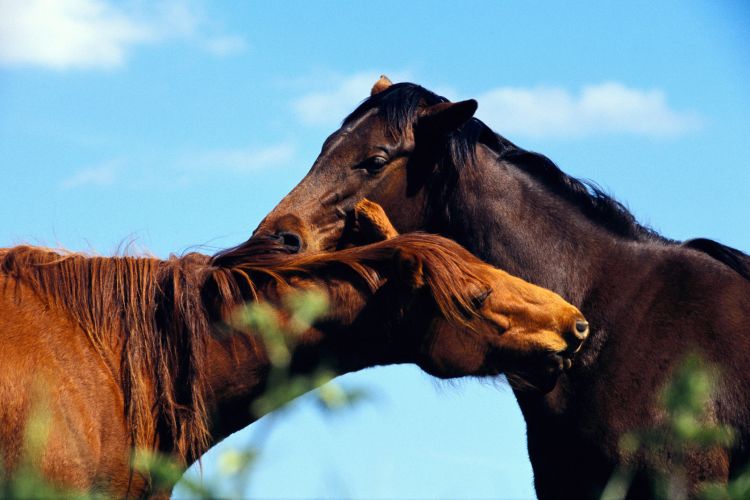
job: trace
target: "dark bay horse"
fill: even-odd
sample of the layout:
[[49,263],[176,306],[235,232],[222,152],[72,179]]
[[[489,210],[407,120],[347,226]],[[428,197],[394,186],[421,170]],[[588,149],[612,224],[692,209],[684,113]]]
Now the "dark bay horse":
[[[721,369],[721,383],[709,409],[713,419],[740,431],[733,447],[688,454],[687,461],[691,492],[704,480],[725,481],[747,465],[750,451],[750,276],[750,256],[705,238],[677,243],[639,224],[622,205],[598,189],[568,176],[544,156],[521,149],[473,117],[477,101],[451,102],[415,84],[392,84],[384,77],[374,85],[371,96],[344,120],[342,127],[329,137],[308,174],[259,225],[255,235],[274,234],[295,251],[334,248],[342,235],[350,207],[364,196],[382,205],[398,231],[425,230],[452,238],[485,261],[556,292],[580,308],[592,324],[591,336],[574,364],[549,394],[516,392],[528,429],[528,449],[540,498],[597,498],[617,465],[629,465],[638,470],[670,470],[675,465],[665,453],[654,465],[625,455],[617,444],[626,432],[650,427],[660,420],[656,397],[676,363],[695,350]],[[630,490],[633,497],[648,496],[647,473],[640,473]]]
[[268,352],[261,338],[231,318],[235,308],[253,299],[279,305],[294,290],[322,289],[331,300],[328,314],[302,334],[292,355],[291,372],[306,373],[321,363],[341,373],[381,364],[414,363],[437,377],[493,375],[507,370],[531,384],[549,384],[565,368],[587,334],[586,324],[578,310],[553,293],[513,277],[482,262],[452,241],[432,235],[404,235],[374,244],[328,253],[293,255],[269,239],[211,258],[197,253],[165,260],[142,257],[91,257],[26,246],[0,250],[0,457],[3,469],[0,480],[13,473],[24,453],[24,429],[36,404],[43,405],[48,415],[49,438],[33,462],[46,478],[67,489],[124,497],[165,493],[152,490],[148,478],[130,469],[133,448],[162,451],[186,464],[197,459],[213,443],[251,422],[250,403],[265,390],[269,368]]

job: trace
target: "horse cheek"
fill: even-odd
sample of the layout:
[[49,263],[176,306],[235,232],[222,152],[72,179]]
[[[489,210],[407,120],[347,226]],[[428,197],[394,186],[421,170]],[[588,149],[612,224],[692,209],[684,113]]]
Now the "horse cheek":
[[422,367],[429,373],[435,376],[445,378],[470,374],[478,374],[481,370],[485,359],[486,349],[479,345],[468,331],[456,331],[456,327],[450,325],[446,320],[438,320],[433,325],[434,332],[429,346],[428,359],[429,367]]
[[405,164],[402,168],[398,168],[370,190],[366,197],[376,203],[381,205],[396,230],[401,233],[414,231],[422,229],[422,222],[425,206],[424,190],[412,191],[408,185],[407,170]]

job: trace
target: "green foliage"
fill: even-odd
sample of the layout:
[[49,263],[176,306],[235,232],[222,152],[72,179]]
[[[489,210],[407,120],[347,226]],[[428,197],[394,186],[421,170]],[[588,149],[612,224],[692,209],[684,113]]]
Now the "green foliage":
[[709,483],[705,485],[701,493],[702,500],[747,500],[750,496],[750,470],[747,470],[727,484],[713,483]]
[[234,320],[240,326],[249,327],[262,336],[271,364],[268,376],[268,388],[253,404],[252,409],[255,416],[261,416],[280,409],[290,401],[319,387],[314,393],[317,403],[322,410],[329,411],[340,409],[355,404],[363,399],[364,393],[356,390],[350,391],[330,382],[337,375],[323,367],[307,375],[291,375],[289,369],[293,351],[301,339],[301,335],[319,318],[327,312],[329,304],[327,296],[319,291],[305,291],[288,294],[285,298],[283,307],[280,311],[263,302],[252,302],[241,308]]
[[678,366],[669,382],[662,391],[660,399],[661,406],[664,410],[664,417],[658,426],[626,434],[620,442],[622,451],[628,456],[642,449],[647,455],[652,453],[663,454],[666,450],[679,466],[684,461],[685,453],[698,449],[706,449],[718,446],[725,447],[731,445],[734,439],[734,431],[729,427],[712,423],[712,416],[708,413],[711,403],[715,379],[714,370],[695,355],[690,355]]
[[182,467],[175,461],[171,457],[148,450],[142,449],[137,449],[133,455],[132,466],[134,470],[150,478],[152,488],[156,490],[168,490],[180,479],[184,471]]

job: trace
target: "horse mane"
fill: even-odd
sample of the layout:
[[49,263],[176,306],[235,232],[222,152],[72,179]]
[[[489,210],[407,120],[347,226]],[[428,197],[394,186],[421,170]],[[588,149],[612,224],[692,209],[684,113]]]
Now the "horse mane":
[[280,250],[278,254],[256,253],[255,246],[265,247],[267,243],[251,239],[241,245],[219,253],[213,257],[212,263],[218,266],[229,265],[233,273],[251,276],[268,275],[277,280],[284,280],[293,275],[298,275],[355,278],[374,292],[379,283],[393,271],[393,264],[399,252],[405,249],[417,256],[422,262],[420,280],[429,288],[441,314],[450,321],[471,328],[470,320],[478,315],[473,293],[490,288],[488,281],[476,272],[475,266],[482,261],[453,241],[437,235],[418,232],[413,232],[400,235],[394,238],[363,246],[347,248],[333,252],[313,252],[301,254],[287,254],[288,250]]
[[[522,149],[497,133],[477,118],[472,118],[457,130],[448,135],[439,173],[445,177],[439,180],[441,184],[447,184],[449,189],[456,184],[461,169],[475,165],[476,146],[480,143],[497,153],[500,161],[507,161],[541,182],[547,189],[569,201],[592,220],[616,235],[636,239],[668,241],[653,230],[638,223],[625,206],[606,193],[592,181],[577,179],[566,174],[553,162],[544,155]],[[344,120],[344,124],[351,122],[375,107],[384,119],[391,134],[398,135],[416,123],[420,106],[429,106],[449,100],[411,82],[395,84],[365,100]],[[445,200],[443,191],[440,198]]]
[[31,288],[47,305],[66,311],[84,332],[100,356],[120,349],[119,373],[113,373],[123,390],[126,416],[134,446],[173,452],[186,463],[195,460],[209,448],[210,440],[207,400],[207,345],[214,324],[243,302],[257,299],[264,283],[273,282],[285,285],[292,276],[305,275],[323,283],[334,277],[360,281],[361,285],[374,290],[382,278],[384,261],[390,263],[397,252],[405,246],[415,251],[425,263],[424,281],[429,285],[438,307],[445,317],[464,324],[476,313],[468,283],[484,288],[489,285],[469,267],[477,260],[461,247],[440,237],[429,235],[405,235],[385,242],[328,253],[292,255],[281,245],[262,240],[249,242],[211,257],[196,253],[161,260],[153,257],[102,257],[29,246],[20,246],[0,250],[0,273]]

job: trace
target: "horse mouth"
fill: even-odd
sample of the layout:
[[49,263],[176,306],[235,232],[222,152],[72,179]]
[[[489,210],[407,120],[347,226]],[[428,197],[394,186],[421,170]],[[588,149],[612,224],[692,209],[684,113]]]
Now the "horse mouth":
[[514,390],[525,392],[539,392],[546,394],[554,389],[560,376],[572,367],[573,361],[573,353],[566,351],[559,352],[550,352],[541,354],[533,359],[528,359],[519,366],[510,369],[506,371],[506,377]]

